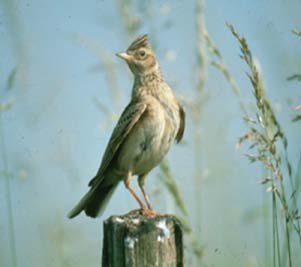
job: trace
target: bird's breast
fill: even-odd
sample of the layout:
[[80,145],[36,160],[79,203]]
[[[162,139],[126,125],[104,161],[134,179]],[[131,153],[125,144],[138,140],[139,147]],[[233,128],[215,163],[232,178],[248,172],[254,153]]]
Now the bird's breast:
[[118,167],[125,171],[131,170],[133,174],[142,174],[148,172],[157,165],[158,165],[168,151],[176,133],[176,126],[173,121],[172,117],[168,113],[159,101],[151,101],[148,106],[146,111],[139,120],[129,134],[118,153]]

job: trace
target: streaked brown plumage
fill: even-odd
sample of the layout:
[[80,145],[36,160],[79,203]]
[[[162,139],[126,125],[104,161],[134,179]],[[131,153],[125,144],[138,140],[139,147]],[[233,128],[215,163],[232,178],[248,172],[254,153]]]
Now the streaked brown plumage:
[[[155,166],[159,164],[168,151],[174,138],[178,143],[182,138],[185,126],[185,114],[183,109],[174,95],[171,89],[164,80],[154,53],[151,48],[147,35],[143,35],[135,40],[126,51],[117,55],[126,61],[134,76],[134,83],[131,100],[123,112],[113,132],[103,156],[100,167],[95,177],[89,182],[90,190],[71,211],[68,215],[70,219],[79,214],[83,209],[88,216],[95,217],[101,214],[115,189],[120,181],[123,180],[126,187],[136,199],[146,214],[153,215],[157,214],[152,209],[147,195],[144,190],[144,182],[147,175]],[[143,194],[147,207],[143,203],[133,190],[130,184],[133,175],[138,175],[138,182]]]

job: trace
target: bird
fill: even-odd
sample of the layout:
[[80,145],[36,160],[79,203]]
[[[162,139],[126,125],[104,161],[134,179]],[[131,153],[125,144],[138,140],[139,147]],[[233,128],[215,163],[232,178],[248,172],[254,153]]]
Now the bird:
[[[119,182],[123,181],[126,188],[136,200],[144,214],[151,216],[159,215],[153,210],[148,196],[144,188],[146,178],[150,171],[160,163],[169,150],[173,142],[180,142],[183,137],[185,126],[185,111],[164,78],[155,54],[152,48],[147,33],[140,36],[133,41],[125,52],[115,54],[120,58],[124,60],[127,64],[134,77],[134,80],[130,102],[125,108],[120,117],[113,131],[106,148],[99,168],[95,176],[89,183],[89,190],[82,198],[76,206],[69,212],[68,217],[73,218],[83,211],[90,217],[94,218],[101,216],[104,211],[107,204],[115,190]],[[138,176],[138,183],[144,198],[145,204],[139,197],[133,189],[131,185],[132,176]]]

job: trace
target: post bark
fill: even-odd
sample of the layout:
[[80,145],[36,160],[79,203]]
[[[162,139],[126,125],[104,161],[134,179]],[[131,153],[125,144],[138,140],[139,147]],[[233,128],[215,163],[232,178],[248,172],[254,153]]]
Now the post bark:
[[157,217],[151,217],[143,215],[140,210],[135,210],[121,216],[112,216],[104,221],[104,234],[103,243],[102,266],[107,267],[183,267],[183,236],[180,222],[174,215],[161,215]]

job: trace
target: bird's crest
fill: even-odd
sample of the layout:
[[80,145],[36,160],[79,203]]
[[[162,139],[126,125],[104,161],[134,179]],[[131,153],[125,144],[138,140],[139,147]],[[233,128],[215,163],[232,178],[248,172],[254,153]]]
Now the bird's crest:
[[129,50],[136,50],[142,47],[150,47],[149,38],[148,40],[148,36],[149,35],[145,34],[139,37],[131,43],[131,44],[128,49]]

